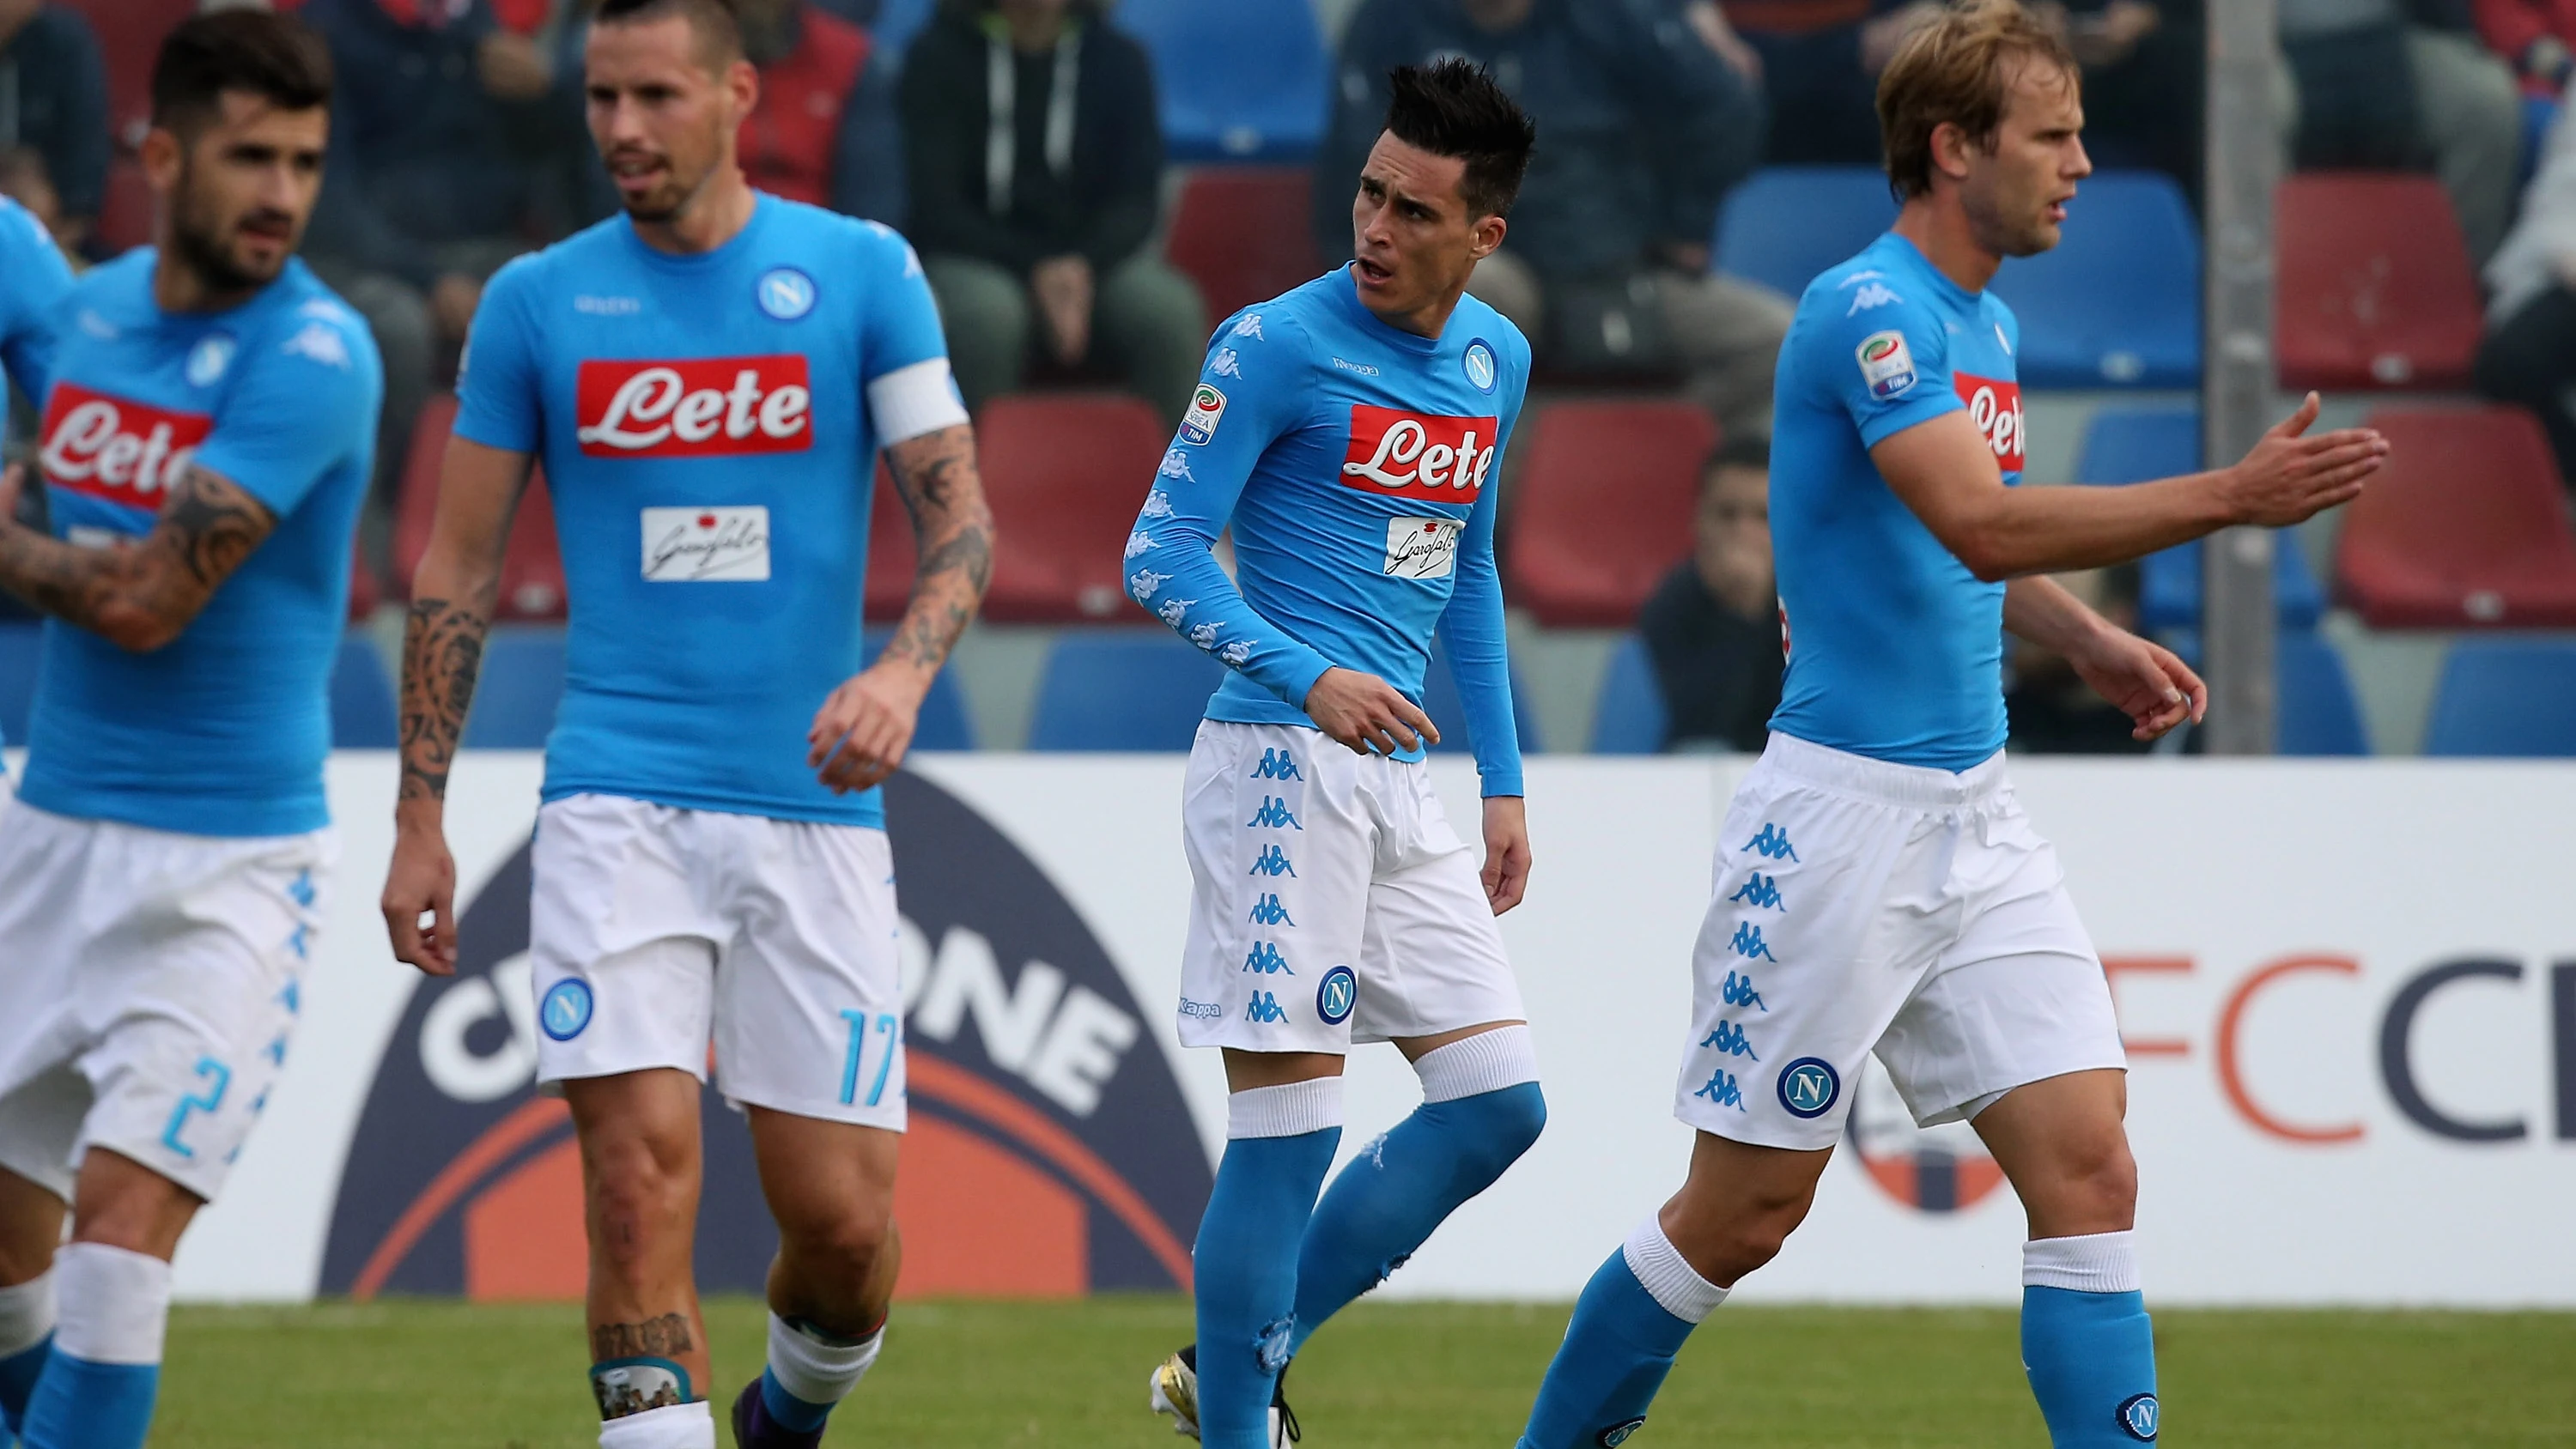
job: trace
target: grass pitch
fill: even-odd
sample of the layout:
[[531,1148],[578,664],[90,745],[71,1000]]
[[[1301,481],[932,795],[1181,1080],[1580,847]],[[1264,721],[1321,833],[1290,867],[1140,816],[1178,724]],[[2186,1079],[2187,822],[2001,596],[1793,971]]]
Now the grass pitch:
[[[590,1449],[596,1443],[576,1307],[396,1302],[287,1309],[180,1308],[174,1316],[155,1445],[171,1449]],[[2169,1312],[2157,1314],[2162,1394],[2174,1443],[2200,1449],[2473,1449],[2576,1445],[2576,1314]],[[1738,1308],[1724,1309],[1692,1338],[1635,1449],[1709,1445],[1758,1449],[2045,1449],[2047,1440],[2022,1382],[2011,1311]],[[1036,1445],[1149,1449],[1180,1443],[1144,1409],[1149,1368],[1190,1336],[1189,1305],[1176,1298],[1109,1297],[1081,1303],[900,1305],[886,1355],[826,1441],[843,1449]],[[1361,1304],[1334,1321],[1301,1355],[1290,1385],[1311,1449],[1402,1445],[1509,1449],[1567,1317],[1565,1305]],[[741,1297],[709,1302],[719,1420],[763,1352],[761,1306]]]

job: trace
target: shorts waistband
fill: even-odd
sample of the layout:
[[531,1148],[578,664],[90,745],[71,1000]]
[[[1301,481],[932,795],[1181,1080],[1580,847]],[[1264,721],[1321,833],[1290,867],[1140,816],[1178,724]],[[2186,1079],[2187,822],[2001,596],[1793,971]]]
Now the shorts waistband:
[[1773,731],[1760,764],[1799,781],[1890,806],[1923,809],[1945,809],[1985,804],[2006,788],[2005,753],[2001,750],[1966,771],[1954,772],[1936,768],[1899,764],[1826,747]]

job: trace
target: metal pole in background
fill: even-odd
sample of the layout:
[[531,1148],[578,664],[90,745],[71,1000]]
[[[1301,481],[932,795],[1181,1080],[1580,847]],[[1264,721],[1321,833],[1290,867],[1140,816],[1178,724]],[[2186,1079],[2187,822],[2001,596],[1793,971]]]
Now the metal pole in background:
[[[2222,466],[2241,458],[2270,424],[2275,391],[2273,197],[2282,161],[2273,98],[2278,51],[2274,0],[2225,0],[2209,6],[2205,150],[2205,297],[2203,427],[2205,466]],[[2237,526],[2211,536],[2203,550],[2202,670],[2211,690],[2204,742],[2212,755],[2264,755],[2276,749],[2274,547],[2298,545],[2263,528]]]

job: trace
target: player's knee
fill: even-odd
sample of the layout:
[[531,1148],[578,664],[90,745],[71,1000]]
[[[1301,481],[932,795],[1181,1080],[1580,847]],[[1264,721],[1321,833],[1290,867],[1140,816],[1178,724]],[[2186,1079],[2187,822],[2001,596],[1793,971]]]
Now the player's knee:
[[2067,1161],[2064,1181],[2070,1208],[2081,1211],[2087,1218],[2125,1223],[2134,1216],[2137,1188],[2137,1168],[2124,1133],[2115,1128],[2089,1140]]
[[668,1251],[675,1236],[685,1242],[690,1236],[690,1217],[696,1185],[692,1176],[638,1138],[592,1154],[589,1194],[595,1253],[611,1267],[638,1268]]
[[1506,1165],[1526,1153],[1542,1134],[1547,1120],[1547,1108],[1543,1092],[1537,1082],[1530,1081],[1484,1095],[1490,1104],[1487,1128],[1487,1140],[1493,1153]]
[[1713,1283],[1731,1287],[1738,1279],[1773,1260],[1802,1221],[1812,1200],[1812,1187],[1741,1185],[1721,1201],[1685,1192],[1666,1205],[1660,1220],[1667,1236],[1696,1271]]
[[808,1270],[863,1283],[868,1278],[893,1237],[893,1222],[890,1204],[870,1201],[841,1203],[828,1210],[809,1211],[781,1217],[779,1224],[784,1249]]

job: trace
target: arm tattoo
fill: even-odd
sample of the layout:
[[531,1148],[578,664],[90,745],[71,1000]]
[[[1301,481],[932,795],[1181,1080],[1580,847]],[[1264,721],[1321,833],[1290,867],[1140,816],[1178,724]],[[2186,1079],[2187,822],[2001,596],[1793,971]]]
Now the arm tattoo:
[[0,584],[42,611],[89,630],[129,649],[154,649],[170,641],[194,619],[221,584],[273,531],[278,520],[265,505],[223,476],[191,465],[183,472],[148,536],[99,548],[78,547],[15,524],[0,523]]
[[399,734],[401,763],[399,801],[442,800],[477,680],[482,652],[489,625],[488,608],[473,603],[421,597],[410,606],[406,623],[400,696]]
[[920,560],[910,604],[885,655],[932,670],[940,667],[976,613],[992,573],[994,524],[983,497],[971,428],[959,425],[900,443],[888,450],[891,474],[913,522]]

